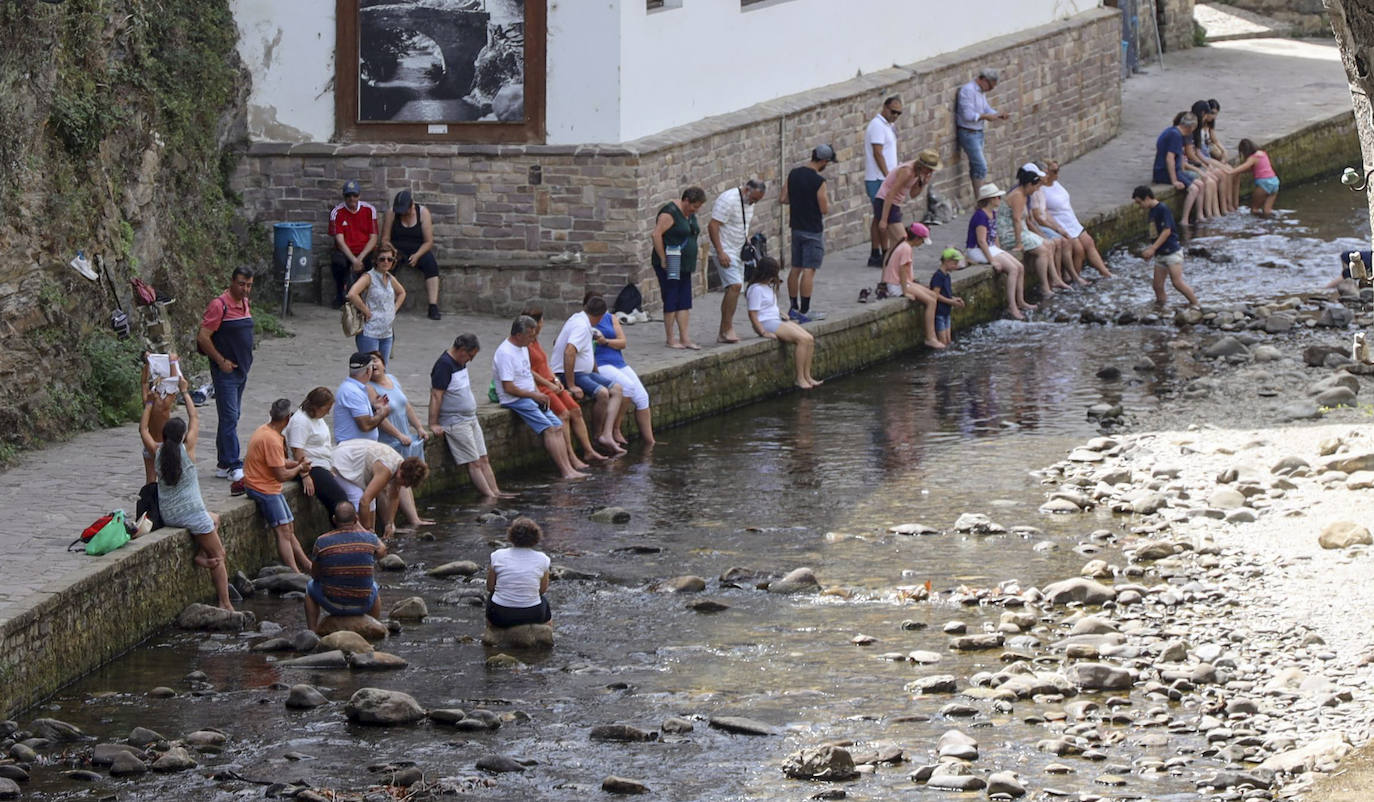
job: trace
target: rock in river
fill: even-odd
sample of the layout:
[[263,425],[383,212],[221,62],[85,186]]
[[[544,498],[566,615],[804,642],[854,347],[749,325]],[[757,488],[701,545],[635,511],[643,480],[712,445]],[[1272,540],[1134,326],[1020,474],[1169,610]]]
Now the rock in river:
[[345,712],[349,719],[357,723],[387,726],[413,723],[425,718],[425,711],[414,698],[405,693],[374,688],[362,688],[353,694],[346,706]]
[[649,793],[651,788],[639,781],[614,775],[609,775],[603,781],[601,789],[608,793],[627,795],[633,795]]
[[1319,545],[1325,549],[1341,549],[1356,545],[1367,545],[1374,544],[1374,539],[1368,529],[1356,523],[1347,521],[1339,521],[1328,525],[1319,536]]
[[35,736],[47,739],[56,742],[70,742],[83,740],[86,736],[79,728],[66,722],[51,718],[39,718],[33,720],[30,725],[30,729]]
[[335,616],[331,615],[325,617],[321,622],[318,628],[318,635],[325,636],[333,632],[348,631],[356,633],[371,641],[378,641],[386,638],[389,633],[387,626],[369,615],[351,616]]
[[374,648],[368,640],[355,632],[343,630],[331,633],[320,639],[316,648],[320,651],[341,651],[347,654],[363,652],[371,652]]
[[987,515],[976,513],[964,513],[959,516],[954,525],[954,530],[958,532],[970,532],[976,534],[999,534],[1007,532],[1005,527],[989,519]]
[[793,593],[812,592],[819,590],[819,582],[810,568],[803,567],[793,570],[779,580],[769,583],[768,592],[787,594]]
[[151,765],[152,771],[167,773],[187,770],[195,767],[199,764],[187,751],[184,747],[175,746],[156,759]]
[[702,577],[691,575],[684,575],[665,580],[656,584],[653,589],[658,592],[671,593],[697,593],[705,590],[706,582]]
[[494,773],[502,773],[521,772],[525,771],[524,766],[508,756],[492,753],[479,758],[475,764],[475,768]]
[[854,777],[858,773],[851,755],[846,749],[832,745],[804,748],[789,755],[784,762],[782,770],[785,775],[794,779],[811,780],[844,780]]
[[453,576],[471,576],[481,570],[477,563],[465,560],[446,563],[431,569],[426,572],[429,576],[437,578],[445,578]]
[[1128,690],[1133,684],[1133,675],[1129,670],[1106,663],[1076,663],[1066,668],[1066,675],[1075,685],[1085,690]]
[[990,797],[997,795],[1018,798],[1027,794],[1024,786],[1019,780],[1014,772],[1008,771],[1002,771],[991,774],[987,779],[986,793]]
[[709,718],[709,726],[716,729],[735,734],[762,736],[774,735],[775,731],[770,725],[744,717],[728,716],[713,717]]
[[207,604],[193,603],[184,609],[175,620],[175,626],[181,629],[200,631],[223,631],[236,632],[252,628],[255,622],[253,613],[246,611],[228,611]]
[[109,773],[113,776],[119,777],[126,776],[134,776],[146,773],[149,767],[138,757],[131,753],[122,753],[115,756],[110,766]]
[[389,617],[396,620],[417,622],[421,621],[429,615],[425,600],[417,595],[403,599],[390,610]]
[[631,519],[630,513],[622,508],[618,507],[607,507],[595,511],[589,518],[594,522],[602,523],[623,524],[628,523]]
[[1042,591],[1050,604],[1062,604],[1073,601],[1091,605],[1100,605],[1115,598],[1117,592],[1113,588],[1083,577],[1074,577],[1047,585]]
[[952,729],[945,732],[940,738],[937,745],[937,754],[942,758],[955,758],[961,760],[973,761],[978,759],[979,754],[977,741],[961,731]]
[[624,724],[610,724],[594,726],[589,735],[590,740],[597,741],[622,742],[643,742],[654,741],[658,739],[658,732],[648,731]]
[[482,637],[482,643],[487,646],[499,649],[522,649],[553,646],[554,642],[553,626],[547,624],[528,624],[505,628],[487,626]]
[[311,709],[328,703],[327,699],[319,690],[308,684],[296,684],[291,687],[284,706],[294,709]]

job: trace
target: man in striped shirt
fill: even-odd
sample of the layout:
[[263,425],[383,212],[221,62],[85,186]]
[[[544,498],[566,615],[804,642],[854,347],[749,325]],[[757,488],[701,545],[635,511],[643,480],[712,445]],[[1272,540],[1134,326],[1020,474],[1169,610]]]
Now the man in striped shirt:
[[332,616],[357,616],[366,614],[380,620],[381,614],[380,590],[374,578],[375,562],[385,556],[388,550],[376,535],[359,525],[356,509],[352,503],[344,501],[335,506],[334,519],[339,528],[322,535],[315,542],[312,555],[312,580],[308,583],[305,603],[308,628],[317,629],[322,611]]

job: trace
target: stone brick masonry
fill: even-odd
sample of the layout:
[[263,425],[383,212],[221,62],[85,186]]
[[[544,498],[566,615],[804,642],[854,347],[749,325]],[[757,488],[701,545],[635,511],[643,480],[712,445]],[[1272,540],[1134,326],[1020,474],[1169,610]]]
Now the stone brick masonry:
[[[627,281],[639,281],[650,310],[659,306],[649,264],[649,236],[656,210],[691,184],[705,188],[709,199],[751,176],[769,181],[769,195],[759,207],[754,228],[769,235],[773,253],[786,253],[784,214],[776,199],[780,179],[818,143],[833,143],[842,161],[827,170],[832,211],[827,220],[828,246],[834,250],[866,240],[869,208],[862,184],[862,135],[885,95],[901,95],[907,112],[899,121],[900,153],[909,157],[922,147],[937,147],[946,163],[934,185],[939,192],[968,202],[967,164],[953,151],[955,91],[983,65],[1000,69],[1002,78],[990,100],[1013,120],[990,127],[987,144],[992,180],[1005,184],[1022,161],[1049,156],[1066,161],[1103,143],[1117,133],[1120,121],[1120,22],[1115,9],[1095,9],[1045,26],[991,40],[912,65],[897,67],[714,117],[620,145],[546,146],[255,144],[240,164],[234,181],[255,221],[314,221],[316,262],[328,285],[327,215],[345,179],[360,180],[367,199],[382,207],[399,188],[410,188],[433,212],[438,253],[445,279],[441,307],[508,314],[530,297],[560,312],[579,302],[586,289],[614,295]],[[571,251],[583,255],[578,264],[551,263],[550,258]],[[421,285],[412,271],[401,271],[416,299]],[[698,291],[705,291],[704,271],[699,271]]]

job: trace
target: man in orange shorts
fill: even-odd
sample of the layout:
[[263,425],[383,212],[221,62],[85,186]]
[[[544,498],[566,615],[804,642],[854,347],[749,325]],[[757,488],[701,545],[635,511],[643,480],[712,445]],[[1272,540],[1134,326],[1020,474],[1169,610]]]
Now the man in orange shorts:
[[536,322],[535,339],[528,347],[532,373],[537,387],[549,398],[550,410],[564,422],[564,432],[568,442],[568,450],[575,468],[580,470],[588,466],[584,463],[580,463],[573,448],[572,437],[575,433],[582,446],[585,460],[602,461],[607,458],[596,451],[590,439],[589,432],[579,405],[568,390],[557,380],[551,369],[546,355],[537,339],[542,329],[542,306],[528,302],[520,314],[533,318]]

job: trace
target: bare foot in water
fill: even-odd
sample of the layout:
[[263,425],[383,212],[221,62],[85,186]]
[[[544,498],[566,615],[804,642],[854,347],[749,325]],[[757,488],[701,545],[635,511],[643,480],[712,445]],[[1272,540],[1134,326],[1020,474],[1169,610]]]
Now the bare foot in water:
[[927,347],[938,350],[946,349],[946,345],[938,340],[925,339],[925,344]]
[[587,478],[590,475],[575,470],[562,475],[562,478],[566,480],[574,480]]
[[612,440],[608,441],[604,439],[598,438],[595,442],[599,445],[604,447],[612,456],[619,456],[623,455],[627,452]]
[[590,467],[587,463],[575,457],[570,457],[570,463],[574,469],[580,470],[584,470]]
[[810,380],[812,388],[818,387],[825,383],[821,380],[813,379]]
[[1020,303],[1020,308],[1023,310],[1033,311],[1037,309],[1037,305],[1033,305],[1028,303]]
[[1025,316],[1017,309],[1011,309],[1007,312],[1011,318],[1018,320],[1025,320]]

